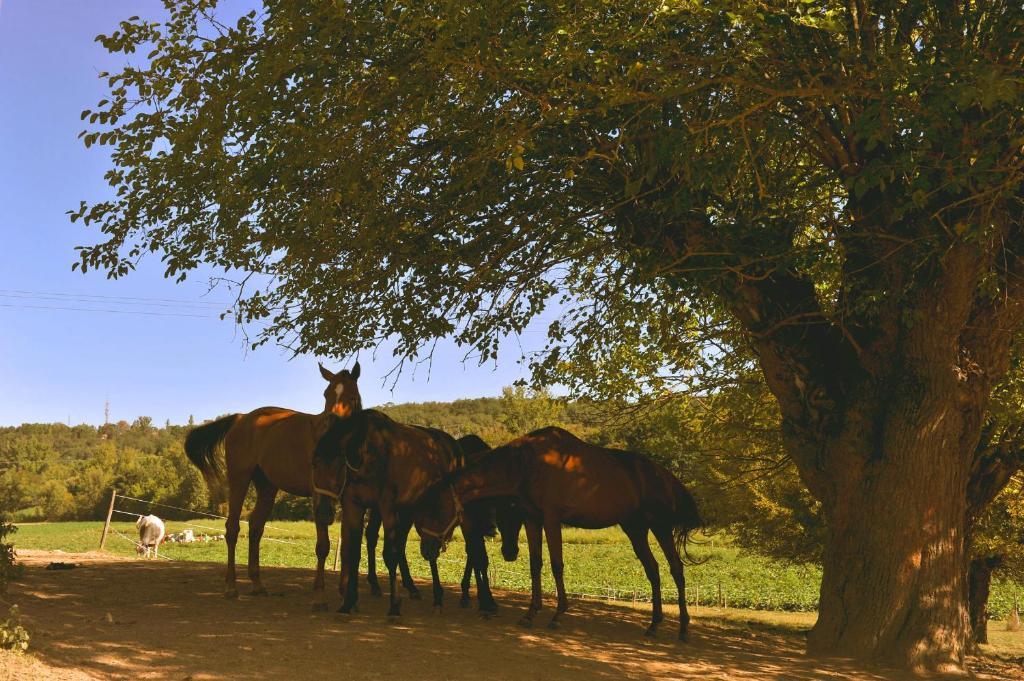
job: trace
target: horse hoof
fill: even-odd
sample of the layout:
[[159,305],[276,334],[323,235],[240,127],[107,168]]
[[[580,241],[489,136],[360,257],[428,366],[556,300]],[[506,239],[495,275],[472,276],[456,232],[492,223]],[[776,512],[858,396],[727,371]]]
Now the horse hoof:
[[548,623],[547,628],[550,630],[555,630],[559,628],[559,624],[557,620],[553,619]]
[[237,589],[232,589],[226,591],[224,595],[225,599],[232,600],[237,599],[239,596]]
[[421,595],[419,591],[417,590],[410,590],[408,591],[409,597],[410,599],[415,600],[421,600]]
[[469,608],[471,604],[471,602],[469,598],[465,598],[461,599],[459,604],[461,609],[462,608]]
[[371,596],[378,597],[382,597],[382,589],[378,586],[371,586],[370,592]]
[[328,603],[325,602],[321,603],[312,603],[312,612],[324,612],[328,611]]
[[248,595],[258,597],[261,596],[268,596],[269,594],[266,588],[261,586],[262,587],[253,588]]
[[644,635],[650,639],[655,639],[657,636],[657,627],[652,625],[647,628]]
[[519,626],[526,628],[530,628],[533,626],[533,622],[532,618],[524,616],[518,622]]
[[680,632],[678,638],[679,641],[685,643],[689,641],[688,633],[686,632]]
[[432,610],[434,614],[438,614],[442,613],[443,609],[441,605],[436,605],[435,603]]

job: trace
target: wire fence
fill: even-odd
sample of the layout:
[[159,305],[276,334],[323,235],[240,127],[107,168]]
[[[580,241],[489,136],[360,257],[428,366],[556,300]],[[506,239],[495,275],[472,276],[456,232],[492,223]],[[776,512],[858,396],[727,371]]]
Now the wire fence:
[[[113,492],[114,506],[118,498],[142,503],[150,507],[158,507],[171,509],[191,514],[217,519],[228,520],[226,516],[143,499]],[[182,521],[176,521],[183,525],[217,532],[221,532],[224,528],[218,528]],[[268,541],[294,545],[301,545],[297,542],[273,537],[262,536],[262,541]],[[112,506],[111,512],[126,515],[140,517],[147,514],[132,513],[120,510]],[[268,524],[264,525],[264,534],[268,531],[283,531]],[[240,524],[248,526],[248,520],[239,520]]]

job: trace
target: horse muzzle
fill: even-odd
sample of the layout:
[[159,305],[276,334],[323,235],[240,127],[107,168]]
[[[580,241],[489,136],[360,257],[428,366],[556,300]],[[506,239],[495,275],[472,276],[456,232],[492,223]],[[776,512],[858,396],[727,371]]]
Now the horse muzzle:
[[517,560],[519,553],[519,548],[518,543],[511,545],[507,545],[503,543],[502,546],[501,551],[503,558],[506,562],[513,562]]
[[428,562],[437,560],[441,551],[441,541],[432,537],[421,537],[420,546],[422,558]]

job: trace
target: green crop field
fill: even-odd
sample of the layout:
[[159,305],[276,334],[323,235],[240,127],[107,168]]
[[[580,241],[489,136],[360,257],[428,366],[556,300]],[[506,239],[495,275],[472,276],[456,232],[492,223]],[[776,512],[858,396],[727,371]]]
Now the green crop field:
[[[719,593],[727,606],[761,610],[811,611],[816,609],[821,572],[817,567],[785,565],[735,549],[720,537],[698,538],[699,544],[690,544],[690,553],[702,563],[686,567],[688,603],[719,605]],[[572,594],[627,599],[649,599],[650,587],[626,537],[617,528],[596,531],[567,528],[563,532],[567,590]],[[102,529],[101,521],[25,524],[14,537],[15,547],[73,552],[96,550]],[[261,564],[313,568],[315,532],[312,522],[276,522],[268,525],[261,549]],[[521,536],[521,552],[518,562],[508,564],[501,559],[498,541],[488,541],[488,550],[497,587],[528,592],[530,585],[525,536]],[[223,540],[188,544],[164,543],[159,554],[173,560],[224,562],[226,549]],[[453,584],[461,579],[465,556],[458,532],[440,561],[442,580]],[[114,522],[105,549],[118,555],[135,556],[135,549],[129,538],[137,536],[133,522]],[[1019,585],[1006,582],[994,582],[989,608],[997,619],[1008,613]],[[218,520],[202,519],[191,521],[166,521],[169,534],[190,527],[197,533],[215,534],[224,532]],[[429,579],[429,568],[420,556],[415,530],[409,539],[408,556],[413,575]],[[665,598],[675,598],[675,590],[663,557],[659,559]],[[247,559],[245,525],[237,553],[238,565],[244,565]],[[549,593],[554,591],[545,549],[544,590]],[[332,528],[332,542],[337,540],[337,523]],[[377,571],[384,572],[383,561],[378,558]],[[364,545],[361,571],[365,571],[366,561]],[[244,582],[244,568],[239,574]]]

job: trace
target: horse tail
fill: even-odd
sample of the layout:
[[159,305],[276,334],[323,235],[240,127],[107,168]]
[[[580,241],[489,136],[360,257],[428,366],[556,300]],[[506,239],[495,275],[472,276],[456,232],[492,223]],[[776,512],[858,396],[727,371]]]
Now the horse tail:
[[672,518],[673,536],[677,550],[684,559],[692,564],[700,563],[688,553],[687,545],[692,531],[705,527],[701,517],[695,501],[692,495],[674,475],[670,474],[673,499]]
[[225,485],[224,467],[218,454],[222,444],[228,433],[242,415],[232,414],[194,428],[190,430],[185,439],[184,447],[186,455],[190,462],[198,468],[206,481],[212,496],[218,498]]

